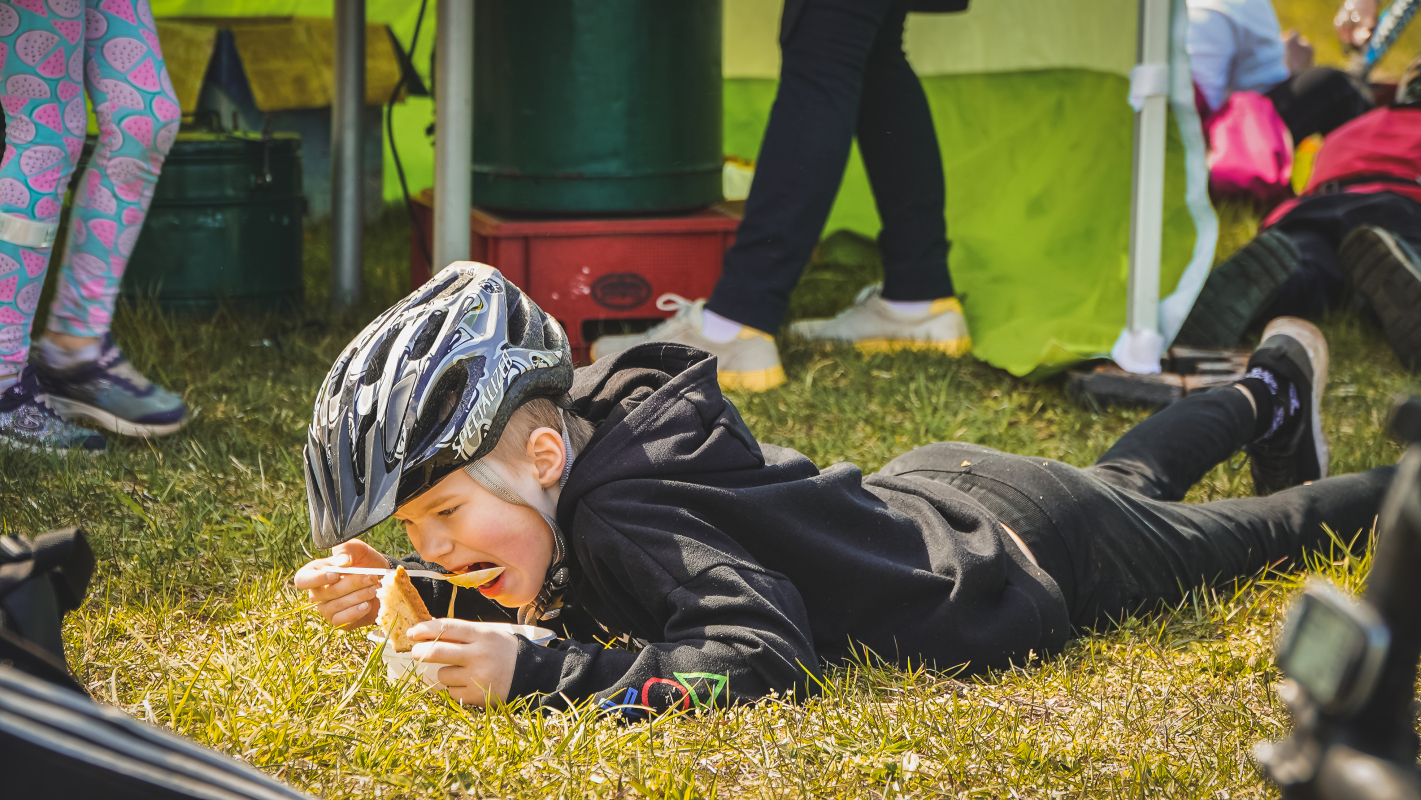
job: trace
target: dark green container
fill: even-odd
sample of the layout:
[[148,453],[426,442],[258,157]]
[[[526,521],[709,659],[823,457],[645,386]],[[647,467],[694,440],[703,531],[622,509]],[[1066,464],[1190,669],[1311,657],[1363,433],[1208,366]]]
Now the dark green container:
[[302,175],[299,137],[278,135],[266,140],[254,135],[214,133],[181,133],[167,157],[146,222],[132,254],[120,290],[127,297],[156,297],[161,307],[168,311],[210,313],[225,299],[234,306],[250,311],[276,311],[300,305],[304,294],[302,267]]
[[477,0],[475,15],[475,72],[472,194],[475,205],[519,212],[584,213],[676,212],[705,207],[722,199],[722,146],[721,1],[712,0]]

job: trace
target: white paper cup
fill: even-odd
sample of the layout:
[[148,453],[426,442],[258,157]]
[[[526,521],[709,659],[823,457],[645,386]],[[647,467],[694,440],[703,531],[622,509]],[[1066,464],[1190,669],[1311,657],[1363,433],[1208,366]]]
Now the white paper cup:
[[[421,661],[413,657],[412,653],[397,653],[392,646],[387,645],[387,638],[383,631],[377,629],[367,635],[367,639],[375,643],[377,648],[381,648],[381,658],[386,667],[387,679],[393,683],[403,683],[411,673],[416,673],[423,682],[437,691],[446,691],[448,687],[439,682],[438,677],[439,670],[448,664],[429,661]],[[557,636],[552,630],[533,626],[498,623],[479,623],[483,625],[495,625],[509,629],[511,633],[523,636],[534,644],[545,645],[552,641]]]

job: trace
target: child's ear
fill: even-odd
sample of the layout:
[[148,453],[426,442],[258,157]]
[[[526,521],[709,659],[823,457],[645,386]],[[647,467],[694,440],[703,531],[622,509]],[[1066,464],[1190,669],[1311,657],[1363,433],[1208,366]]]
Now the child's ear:
[[527,454],[534,469],[534,477],[543,488],[548,488],[558,483],[565,465],[566,454],[561,436],[556,430],[546,427],[542,427],[534,430],[530,435],[527,447]]

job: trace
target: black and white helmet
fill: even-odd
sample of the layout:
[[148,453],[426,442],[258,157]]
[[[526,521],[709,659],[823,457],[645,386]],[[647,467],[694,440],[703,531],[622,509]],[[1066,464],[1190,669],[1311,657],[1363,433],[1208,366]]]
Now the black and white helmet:
[[456,261],[372,322],[341,354],[320,388],[304,452],[313,539],[318,547],[327,548],[358,536],[391,516],[395,510],[451,473],[491,452],[513,411],[536,396],[558,400],[571,388],[573,371],[570,349],[562,327],[490,265]]

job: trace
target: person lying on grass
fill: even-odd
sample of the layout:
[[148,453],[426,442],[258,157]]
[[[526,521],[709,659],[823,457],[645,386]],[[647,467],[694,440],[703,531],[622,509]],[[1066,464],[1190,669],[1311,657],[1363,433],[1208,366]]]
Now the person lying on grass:
[[[334,554],[303,566],[295,579],[330,624],[353,629],[375,621],[377,577],[327,573],[331,566],[408,566],[454,572],[504,567],[494,582],[459,594],[453,615],[409,628],[415,658],[448,664],[437,675],[455,700],[479,706],[518,698],[553,707],[586,700],[633,715],[752,701],[774,692],[813,695],[824,665],[871,652],[896,664],[981,672],[1060,650],[1071,635],[1142,608],[1180,601],[1188,588],[1247,576],[1330,546],[1324,523],[1346,538],[1370,527],[1394,468],[1325,479],[1329,461],[1317,406],[1329,366],[1326,341],[1312,324],[1286,317],[1270,323],[1241,383],[1182,400],[1139,424],[1089,469],[952,442],[918,447],[867,478],[850,463],[821,470],[793,449],[758,443],[717,384],[715,358],[681,344],[647,343],[573,372],[566,338],[558,324],[490,266],[458,261],[377,319],[341,355],[320,390],[305,455],[314,541]],[[1249,452],[1258,498],[1180,504],[1190,485],[1241,447]],[[417,554],[398,562],[355,538],[392,515],[401,521]],[[567,638],[540,647],[488,621],[513,622],[517,622],[549,624]],[[447,583],[416,579],[427,605],[438,614],[450,605]]]

